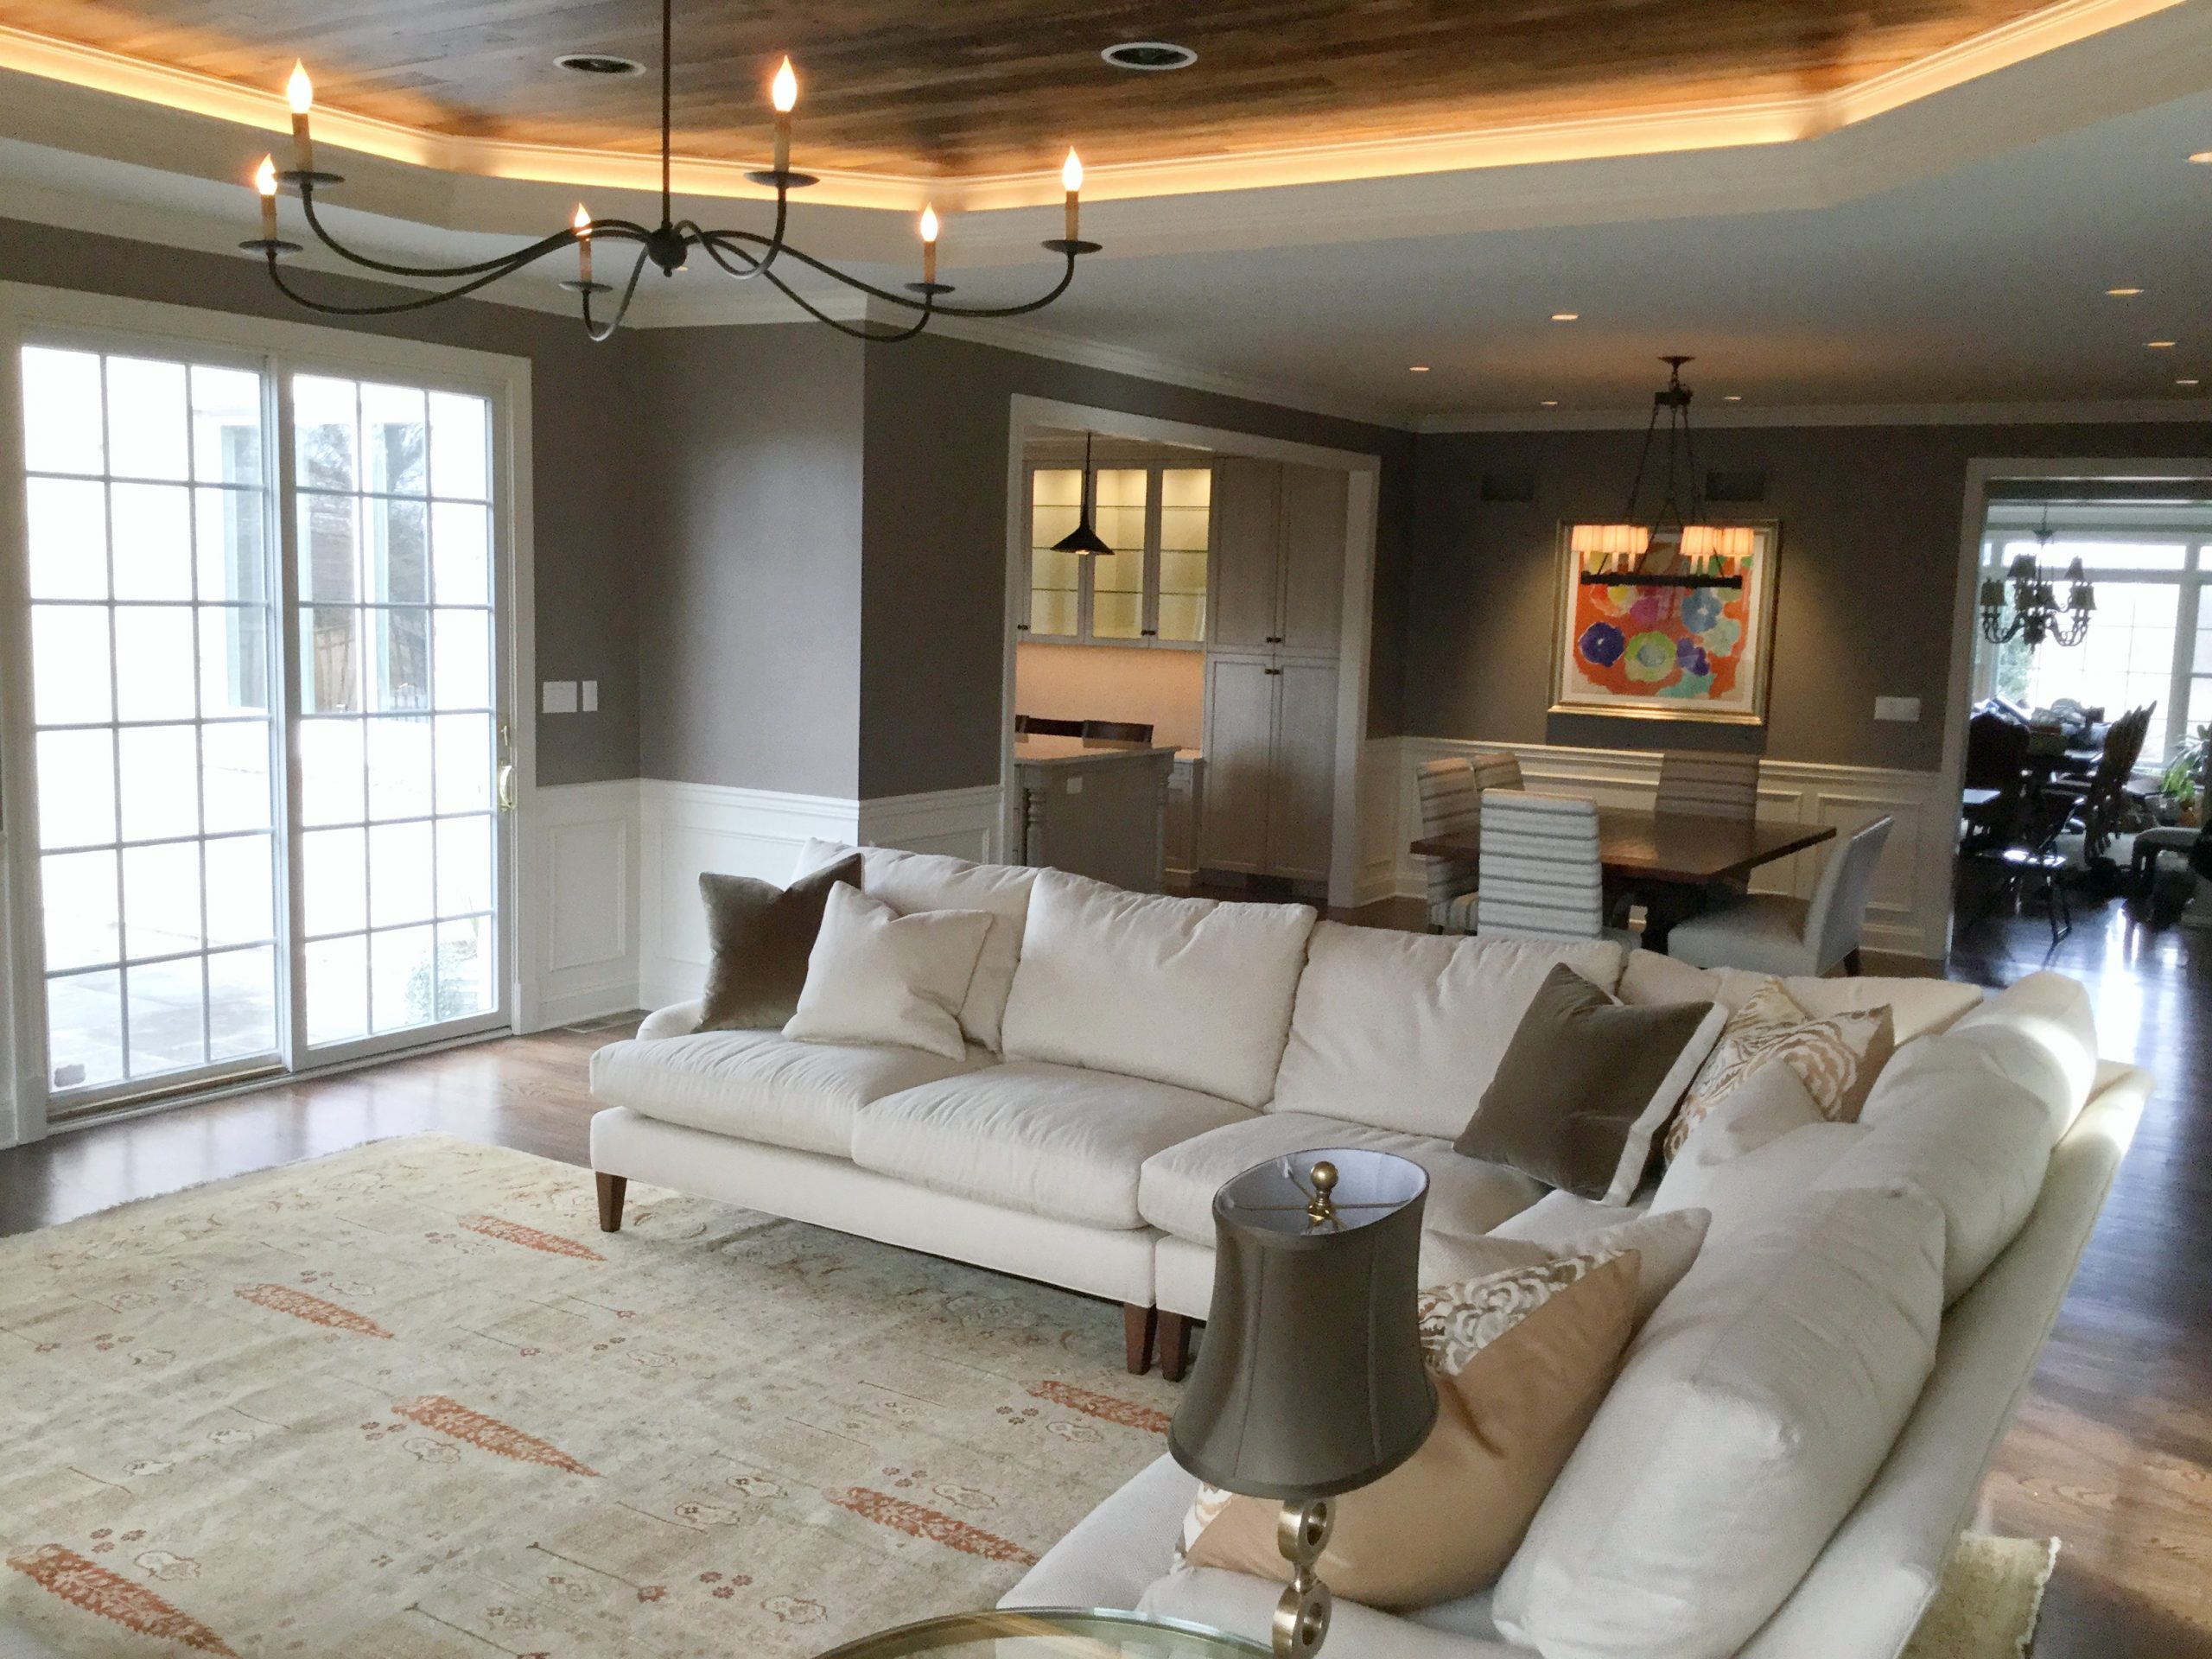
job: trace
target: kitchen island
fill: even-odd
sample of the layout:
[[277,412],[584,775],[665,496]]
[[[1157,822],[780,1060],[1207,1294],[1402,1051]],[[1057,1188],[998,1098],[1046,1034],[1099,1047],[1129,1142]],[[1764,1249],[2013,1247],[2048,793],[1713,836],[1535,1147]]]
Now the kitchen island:
[[1014,757],[1021,803],[1020,863],[1063,869],[1139,892],[1160,892],[1166,885],[1167,795],[1178,751],[1168,746],[1024,734],[1014,739]]

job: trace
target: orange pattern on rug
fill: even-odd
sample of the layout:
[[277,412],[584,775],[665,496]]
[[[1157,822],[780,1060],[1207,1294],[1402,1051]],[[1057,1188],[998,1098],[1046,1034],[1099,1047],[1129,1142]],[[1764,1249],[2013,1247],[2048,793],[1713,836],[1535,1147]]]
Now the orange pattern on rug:
[[1030,1389],[1031,1396],[1047,1400],[1107,1421],[1147,1431],[1164,1436],[1169,1433],[1173,1420],[1168,1414],[1123,1399],[1082,1389],[1058,1380],[1047,1380]]
[[238,1287],[233,1294],[249,1302],[329,1328],[389,1340],[393,1334],[367,1318],[341,1306],[291,1287],[269,1282]]
[[215,1633],[149,1590],[60,1545],[52,1544],[8,1557],[8,1565],[60,1599],[141,1636],[226,1659],[238,1659],[234,1652]]
[[879,1491],[858,1487],[826,1494],[831,1502],[853,1513],[914,1537],[926,1539],[966,1554],[1031,1567],[1039,1559],[1033,1552],[945,1514]]
[[537,1464],[594,1478],[597,1472],[548,1443],[443,1395],[432,1395],[394,1405],[393,1413],[423,1426],[494,1454],[519,1461]]
[[575,1241],[489,1214],[463,1217],[458,1224],[470,1230],[538,1251],[595,1262],[605,1260],[602,1255]]

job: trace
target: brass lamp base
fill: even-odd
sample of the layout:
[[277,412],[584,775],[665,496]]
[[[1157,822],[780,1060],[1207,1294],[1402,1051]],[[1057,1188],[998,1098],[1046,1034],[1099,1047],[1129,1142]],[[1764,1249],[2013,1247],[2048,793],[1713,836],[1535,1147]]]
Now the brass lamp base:
[[1333,1505],[1328,1498],[1285,1502],[1278,1518],[1277,1540],[1280,1551],[1294,1569],[1289,1586],[1278,1603],[1272,1623],[1273,1647],[1276,1659],[1306,1659],[1319,1651],[1329,1630],[1332,1610],[1332,1594],[1318,1576],[1315,1566],[1329,1541],[1333,1524]]

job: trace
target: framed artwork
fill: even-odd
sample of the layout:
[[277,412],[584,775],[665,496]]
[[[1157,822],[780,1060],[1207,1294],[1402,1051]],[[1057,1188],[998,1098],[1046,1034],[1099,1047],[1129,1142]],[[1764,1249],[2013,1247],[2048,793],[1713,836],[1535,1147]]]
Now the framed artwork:
[[1643,544],[1642,533],[1625,526],[1563,524],[1560,528],[1552,712],[1727,723],[1764,723],[1770,674],[1779,525],[1771,522],[1691,530],[1690,550],[1627,551]]

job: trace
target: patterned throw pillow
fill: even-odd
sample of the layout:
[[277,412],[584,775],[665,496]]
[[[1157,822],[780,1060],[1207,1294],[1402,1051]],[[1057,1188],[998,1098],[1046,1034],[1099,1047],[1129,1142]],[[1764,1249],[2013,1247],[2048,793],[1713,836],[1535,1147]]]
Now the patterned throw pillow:
[[1671,1163],[1697,1125],[1766,1060],[1779,1058],[1796,1072],[1827,1120],[1842,1122],[1855,1122],[1866,1095],[1895,1048],[1892,1016],[1888,1007],[1814,1018],[1794,1000],[1778,979],[1767,982],[1729,1020],[1692,1084],[1664,1140],[1665,1156]]
[[[1337,1498],[1333,1535],[1318,1566],[1322,1579],[1340,1596],[1385,1609],[1416,1608],[1472,1592],[1496,1580],[1608,1389],[1637,1319],[1640,1255],[1634,1249],[1582,1253],[1423,1291],[1417,1302],[1425,1358],[1437,1388],[1439,1414],[1428,1437],[1411,1459],[1376,1482]],[[1177,1568],[1219,1567],[1281,1580],[1288,1573],[1274,1538],[1280,1503],[1202,1485],[1187,1515],[1174,1553]]]

